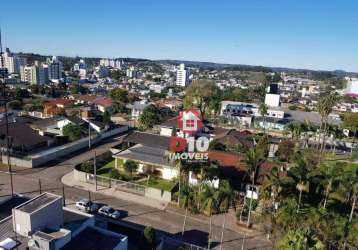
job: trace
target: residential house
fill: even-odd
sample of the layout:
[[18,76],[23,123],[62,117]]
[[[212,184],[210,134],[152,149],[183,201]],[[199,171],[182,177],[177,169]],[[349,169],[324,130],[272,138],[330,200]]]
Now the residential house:
[[[9,130],[9,136],[12,138],[11,143],[11,149],[14,154],[26,154],[26,153],[45,148],[50,146],[55,142],[52,138],[45,136],[39,134],[36,130],[32,129],[28,123],[17,120],[14,122],[10,122],[8,126]],[[0,139],[0,146],[2,152],[6,152],[7,144],[5,138]],[[0,134],[5,134],[6,127],[5,123],[1,123],[0,128]],[[3,160],[4,163],[4,158]]]
[[70,124],[74,124],[79,125],[81,126],[85,124],[85,121],[80,118],[75,116],[65,117],[59,116],[61,117],[56,117],[44,119],[39,120],[34,122],[31,127],[39,131],[40,135],[52,134],[53,135],[58,135],[62,136],[63,134],[63,129],[66,125]]
[[131,109],[131,115],[132,119],[138,119],[143,112],[143,110],[151,104],[146,100],[140,100],[142,101],[137,101],[132,104],[126,106]]
[[155,174],[166,180],[170,180],[178,176],[178,169],[172,166],[167,156],[166,157],[169,147],[170,141],[170,137],[167,137],[154,134],[139,132],[135,131],[128,135],[123,139],[123,143],[127,145],[128,148],[120,152],[113,155],[115,159],[115,164],[116,168],[121,168],[119,162],[123,163],[128,160],[133,160],[139,164],[138,173],[148,173]]
[[113,106],[114,104],[112,99],[107,97],[100,97],[96,99],[93,102],[96,108],[100,111],[104,113],[105,112],[112,112],[113,110]]

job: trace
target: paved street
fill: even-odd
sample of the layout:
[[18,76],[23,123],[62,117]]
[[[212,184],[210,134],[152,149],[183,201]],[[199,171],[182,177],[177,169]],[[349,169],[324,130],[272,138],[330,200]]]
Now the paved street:
[[[40,184],[39,179],[41,180],[41,187],[42,191],[46,191],[62,195],[63,191],[63,186],[61,182],[61,177],[66,174],[72,171],[74,165],[85,161],[93,157],[95,149],[98,154],[105,152],[110,148],[118,143],[118,140],[111,140],[100,145],[93,149],[68,158],[51,167],[34,169],[18,170],[14,175],[14,187],[15,193],[21,193],[33,196],[39,193]],[[127,215],[122,220],[127,223],[141,228],[141,225],[150,225],[159,230],[168,233],[177,238],[181,238],[181,233],[183,221],[183,213],[170,208],[162,210],[136,203],[96,193],[91,193],[91,199],[97,202],[105,203],[123,211]],[[184,237],[185,241],[203,246],[207,246],[207,238],[209,227],[208,218],[201,216],[190,216],[187,221],[186,230]],[[244,232],[239,233],[232,230],[226,229],[224,235],[224,240],[223,249],[241,249]],[[252,233],[245,239],[245,249],[271,249],[269,243],[263,235],[252,235]],[[69,187],[64,187],[64,192],[67,205],[73,205],[74,201],[82,197],[88,197],[89,193],[79,188]],[[216,225],[213,226],[213,242],[212,247],[218,249],[221,235],[221,226],[222,216],[218,215],[213,220]],[[10,193],[10,179],[8,173],[0,172],[0,195],[5,195]]]

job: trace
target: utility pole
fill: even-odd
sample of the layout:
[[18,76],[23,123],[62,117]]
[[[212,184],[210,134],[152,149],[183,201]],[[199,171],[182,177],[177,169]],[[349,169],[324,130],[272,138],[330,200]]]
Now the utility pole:
[[4,105],[5,117],[5,135],[6,145],[7,157],[8,171],[10,175],[11,195],[14,196],[13,179],[11,163],[10,146],[9,125],[8,120],[7,103],[6,82],[5,80],[8,74],[8,71],[6,67],[5,69],[5,61],[4,63],[2,44],[1,29],[0,32],[0,61],[1,65],[0,72],[0,76],[2,80],[2,104]]
[[41,179],[38,180],[39,184],[39,193],[42,194],[42,186]]
[[241,250],[244,250],[245,248],[245,244],[246,232],[243,237],[242,242]]
[[91,128],[89,120],[88,122],[88,132],[89,136],[88,139],[89,137],[88,146],[90,150],[91,147]]
[[96,151],[94,151],[94,171],[95,185],[95,191],[97,191],[98,190],[97,185],[97,175],[96,160]]

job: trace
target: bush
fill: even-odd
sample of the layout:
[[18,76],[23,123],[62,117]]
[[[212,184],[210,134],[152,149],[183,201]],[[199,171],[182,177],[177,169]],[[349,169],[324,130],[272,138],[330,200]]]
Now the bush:
[[132,178],[133,172],[136,172],[138,168],[138,164],[134,161],[130,160],[127,160],[123,165],[123,166],[125,170],[125,171],[129,173],[131,178]]
[[109,174],[110,178],[115,179],[120,179],[121,177],[121,176],[118,170],[113,168],[114,169],[110,169]]
[[147,226],[144,230],[140,240],[140,249],[146,250],[150,250],[155,249],[156,241],[156,234],[155,230],[151,226]]
[[22,102],[18,100],[15,100],[8,102],[8,108],[16,110],[20,110],[22,107]]
[[87,173],[93,174],[94,172],[94,167],[93,162],[89,161],[82,163],[80,167],[80,170]]
[[75,141],[81,138],[82,133],[82,129],[81,126],[74,124],[71,123],[63,127],[63,135],[67,137],[71,141]]

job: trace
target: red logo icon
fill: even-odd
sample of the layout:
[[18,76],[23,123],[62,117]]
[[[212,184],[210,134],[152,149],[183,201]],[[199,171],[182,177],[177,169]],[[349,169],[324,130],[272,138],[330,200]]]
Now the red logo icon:
[[186,146],[187,142],[185,138],[178,137],[172,136],[170,139],[170,141],[169,150],[173,152],[183,152],[186,148]]
[[203,127],[202,119],[200,111],[193,109],[188,109],[190,110],[181,111],[177,122],[178,123],[178,127],[183,133],[188,134],[193,134],[195,133]]

